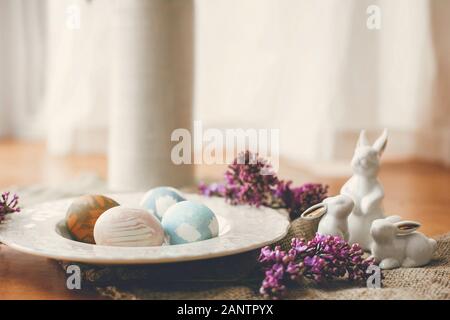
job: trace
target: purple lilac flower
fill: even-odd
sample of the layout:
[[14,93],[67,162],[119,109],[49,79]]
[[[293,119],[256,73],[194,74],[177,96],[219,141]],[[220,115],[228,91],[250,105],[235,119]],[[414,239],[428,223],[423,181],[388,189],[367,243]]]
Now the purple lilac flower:
[[284,295],[288,286],[294,284],[298,279],[305,278],[320,283],[339,278],[346,278],[351,281],[364,282],[369,275],[366,272],[367,268],[374,263],[374,259],[363,259],[364,252],[358,244],[349,244],[340,237],[317,234],[312,240],[308,241],[303,239],[293,238],[291,244],[291,249],[287,252],[283,251],[278,245],[273,249],[267,246],[262,248],[258,261],[264,266],[265,276],[260,289],[260,293],[266,297],[278,299]]
[[225,173],[226,189],[226,199],[232,204],[248,204],[256,206],[270,206],[272,202],[272,198],[273,192],[279,182],[277,176],[274,174],[260,174],[263,172],[267,173],[272,171],[272,167],[263,159],[258,157],[248,151],[239,155],[228,168]]
[[20,212],[20,208],[18,205],[19,196],[15,194],[11,197],[11,196],[10,192],[5,192],[1,194],[0,205],[0,223],[5,219],[6,214],[16,213]]
[[322,202],[327,196],[328,187],[321,184],[309,183],[304,184],[298,187],[291,187],[293,181],[288,181],[286,182],[282,180],[278,185],[275,191],[275,198],[279,199],[279,203],[281,203],[281,206],[287,208],[289,212],[292,219],[299,217],[301,213],[313,205]]
[[275,208],[286,208],[290,213],[292,218],[298,217],[302,212],[311,206],[320,202],[326,197],[328,187],[321,184],[316,184],[308,183],[298,187],[292,187],[292,181],[288,181],[280,180],[274,172],[272,167],[267,161],[248,151],[246,151],[238,156],[228,168],[225,174],[225,182],[221,184],[214,183],[210,185],[200,184],[199,189],[200,193],[206,196],[217,196],[224,197],[231,205],[246,204],[258,207],[262,205]]
[[204,195],[209,197],[214,196],[224,197],[226,192],[226,188],[224,184],[218,183],[213,183],[209,185],[207,185],[204,183],[200,183],[199,188],[198,186],[200,194]]

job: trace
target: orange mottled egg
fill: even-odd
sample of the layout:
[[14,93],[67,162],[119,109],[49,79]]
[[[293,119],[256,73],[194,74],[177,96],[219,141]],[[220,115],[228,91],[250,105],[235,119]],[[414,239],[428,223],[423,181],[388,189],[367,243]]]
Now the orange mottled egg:
[[79,241],[87,243],[95,244],[93,233],[94,227],[97,220],[105,211],[120,205],[115,201],[105,196],[99,195],[85,195],[74,200],[67,212],[66,217],[66,226],[73,238]]

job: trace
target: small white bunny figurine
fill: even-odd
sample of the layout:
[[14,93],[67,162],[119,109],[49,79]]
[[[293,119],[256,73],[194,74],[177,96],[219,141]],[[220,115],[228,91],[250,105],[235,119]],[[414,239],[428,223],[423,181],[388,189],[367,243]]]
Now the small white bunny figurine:
[[321,219],[318,226],[318,234],[327,235],[339,236],[347,241],[348,239],[348,230],[347,219],[352,210],[354,205],[353,201],[350,197],[343,195],[338,195],[336,196],[327,198],[322,202],[311,207],[301,214],[301,218],[309,220],[322,218]]
[[349,239],[349,243],[359,243],[364,250],[369,251],[372,240],[370,234],[370,228],[373,221],[384,217],[384,211],[382,205],[382,201],[384,197],[384,190],[377,178],[380,165],[380,158],[386,146],[388,134],[386,128],[373,145],[369,144],[364,130],[362,130],[351,163],[353,175],[341,188],[341,194],[351,197],[354,202],[354,207],[348,219]]
[[425,265],[430,261],[436,248],[436,240],[427,237],[421,233],[415,231],[420,227],[419,223],[411,221],[397,221],[389,217],[384,219],[378,219],[373,222],[370,231],[373,238],[372,249],[372,256],[379,265],[381,269],[391,269],[401,267],[417,267]]

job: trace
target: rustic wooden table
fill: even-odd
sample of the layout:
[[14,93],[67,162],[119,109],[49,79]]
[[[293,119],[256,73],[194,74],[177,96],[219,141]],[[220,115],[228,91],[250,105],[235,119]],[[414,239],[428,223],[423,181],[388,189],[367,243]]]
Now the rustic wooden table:
[[[405,218],[421,221],[423,225],[422,231],[429,235],[437,235],[450,231],[450,169],[434,164],[408,161],[397,163],[385,163],[379,176],[384,186],[386,195],[384,204],[387,214],[400,214]],[[83,172],[90,171],[104,177],[106,173],[106,160],[104,156],[84,156],[52,157],[46,154],[44,144],[8,141],[0,141],[0,190],[12,185],[27,185],[35,183],[63,181],[74,177]],[[68,290],[66,286],[66,275],[56,262],[18,252],[0,244],[0,299],[99,299],[97,293],[87,290]],[[281,162],[279,176],[289,177],[299,184],[308,181],[319,181],[330,185],[330,194],[336,193],[346,178],[316,177],[304,171]],[[196,167],[199,179],[220,180],[225,166]]]

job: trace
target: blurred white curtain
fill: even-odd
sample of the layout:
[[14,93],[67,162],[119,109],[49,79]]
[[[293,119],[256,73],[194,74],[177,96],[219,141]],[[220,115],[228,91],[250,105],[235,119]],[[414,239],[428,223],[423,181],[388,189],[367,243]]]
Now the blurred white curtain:
[[[115,1],[106,0],[0,0],[0,135],[33,138],[46,138],[49,149],[52,153],[61,154],[72,152],[106,152],[109,100],[109,59],[110,13]],[[76,26],[76,21],[77,9],[79,14],[79,27]]]
[[70,152],[85,153],[106,152],[109,116],[111,67],[110,46],[112,11],[115,5],[115,1],[107,0],[47,0],[48,24],[48,67],[46,75],[46,90],[44,116],[45,122],[45,131],[48,147],[51,152],[57,154],[65,154]]
[[[215,0],[198,2],[198,24],[197,89],[196,94],[197,118],[203,118],[210,126],[229,127],[247,126],[280,128],[282,156],[297,161],[312,163],[330,162],[351,157],[358,131],[365,127],[373,137],[385,127],[390,129],[390,141],[385,157],[417,157],[443,161],[450,165],[450,104],[449,99],[450,77],[450,2],[426,0],[330,0],[324,1]],[[381,30],[369,30],[365,24],[369,16],[366,11],[370,5],[377,5],[381,11]]]
[[[450,37],[450,2],[427,0],[280,0],[196,0],[195,86],[195,119],[203,120],[205,127],[280,128],[281,156],[298,162],[317,163],[348,159],[351,155],[358,130],[365,127],[373,137],[385,127],[389,128],[391,137],[386,157],[417,157],[450,163]],[[107,137],[110,90],[109,83],[109,38],[111,34],[109,23],[110,11],[115,2],[108,0],[1,0],[0,18],[13,19],[16,26],[34,25],[31,19],[16,13],[19,6],[47,5],[43,15],[35,14],[40,22],[47,12],[48,36],[37,43],[27,39],[31,35],[23,30],[1,32],[0,48],[16,42],[26,47],[30,57],[11,54],[0,59],[1,67],[8,66],[7,72],[0,73],[2,83],[25,72],[25,64],[36,66],[32,59],[40,59],[46,71],[44,105],[37,99],[24,103],[19,100],[31,93],[41,96],[42,87],[21,88],[22,82],[12,90],[2,88],[0,111],[2,132],[12,115],[21,112],[35,116],[35,110],[42,110],[41,133],[47,136],[50,150],[58,153],[77,152],[103,152]],[[71,30],[65,27],[66,7],[74,3],[81,7],[81,29]],[[368,5],[377,5],[381,10],[381,30],[369,30],[366,26]],[[31,105],[33,111],[20,111],[23,105]],[[17,126],[16,132],[28,131],[28,127]],[[40,48],[38,58],[30,53]],[[33,75],[42,78],[41,71],[37,70]],[[6,11],[4,5],[15,7]],[[5,104],[5,90],[9,99]],[[3,30],[4,20],[0,19]]]
[[45,89],[46,49],[46,2],[39,0],[0,0],[0,136],[36,137],[40,132],[39,127],[36,122],[43,108],[43,98]]

